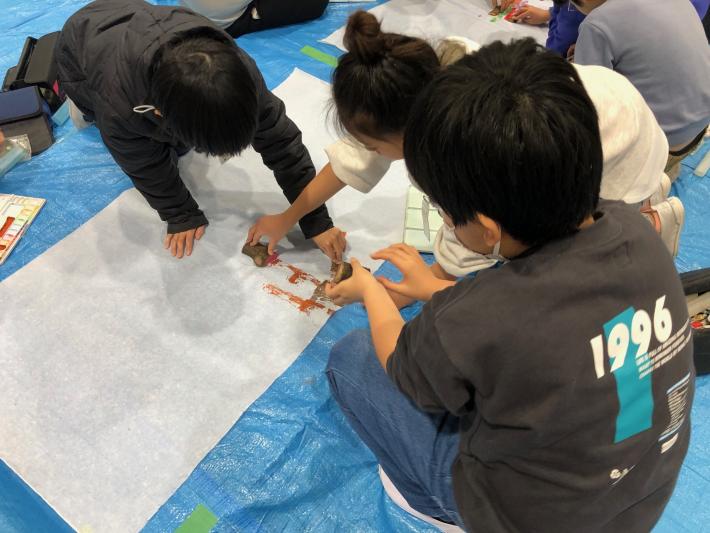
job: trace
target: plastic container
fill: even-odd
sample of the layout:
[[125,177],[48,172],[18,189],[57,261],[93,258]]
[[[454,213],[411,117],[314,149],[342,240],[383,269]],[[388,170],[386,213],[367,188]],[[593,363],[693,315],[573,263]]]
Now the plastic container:
[[31,148],[29,138],[25,135],[5,138],[4,142],[0,146],[0,177],[2,177],[19,163],[31,159]]

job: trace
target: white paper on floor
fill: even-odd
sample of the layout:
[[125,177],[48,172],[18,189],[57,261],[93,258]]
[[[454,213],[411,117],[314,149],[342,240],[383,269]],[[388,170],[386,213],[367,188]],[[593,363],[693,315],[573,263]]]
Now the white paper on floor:
[[[487,15],[491,9],[489,0],[391,0],[370,10],[380,21],[385,31],[426,38],[433,43],[450,36],[461,36],[469,38],[482,45],[497,40],[506,41],[513,38],[532,37],[541,44],[545,44],[547,33],[547,26],[532,26],[520,23],[516,24]],[[321,41],[344,49],[343,42],[344,28],[340,28]],[[552,0],[530,0],[529,5],[546,9],[552,6]]]
[[[308,316],[287,300],[264,289],[266,283],[308,299],[315,287],[306,279],[295,285],[287,280],[294,273],[283,265],[258,269],[240,251],[248,229],[259,213],[275,213],[287,205],[273,176],[253,151],[221,166],[217,161],[189,154],[182,163],[189,187],[212,223],[191,258],[178,261],[166,254],[161,245],[163,224],[135,190],[127,191],[102,212],[42,256],[0,284],[2,348],[0,362],[0,456],[74,527],[97,532],[138,530],[167,499],[252,402],[290,365],[328,317],[324,310],[314,309]],[[397,165],[369,196],[345,189],[331,204],[331,216],[346,231],[355,254],[365,260],[367,252],[401,239],[407,181],[403,165]],[[332,139],[325,129],[325,106],[330,86],[297,70],[275,92],[286,101],[290,116],[303,129],[304,139],[319,169],[325,162],[324,148]],[[281,258],[323,280],[327,275],[330,261],[295,231]]]

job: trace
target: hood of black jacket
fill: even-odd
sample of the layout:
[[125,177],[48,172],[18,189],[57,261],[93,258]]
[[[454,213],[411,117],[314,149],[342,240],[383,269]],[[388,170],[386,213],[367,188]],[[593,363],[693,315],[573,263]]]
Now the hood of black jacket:
[[[216,27],[207,19],[187,9],[176,6],[157,6],[138,0],[99,0],[88,5],[71,17],[63,29],[62,41],[71,45],[63,47],[59,54],[74,54],[71,63],[80,71],[69,74],[60,67],[60,80],[74,84],[81,94],[80,100],[100,119],[108,114],[137,126],[147,120],[158,126],[160,119],[149,113],[140,116],[132,110],[135,106],[150,104],[151,71],[154,59],[161,46],[187,32],[200,32],[232,44],[237,49],[236,45],[230,36]],[[67,64],[66,58],[60,58],[60,63]],[[62,79],[63,70],[68,79]]]

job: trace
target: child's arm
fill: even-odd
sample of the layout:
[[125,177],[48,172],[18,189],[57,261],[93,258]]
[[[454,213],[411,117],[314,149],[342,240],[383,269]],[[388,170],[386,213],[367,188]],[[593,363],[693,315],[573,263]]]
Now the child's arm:
[[437,262],[431,265],[431,271],[438,279],[448,281],[455,282],[457,278],[447,273],[441,265]]
[[[260,154],[263,162],[273,173],[279,186],[289,203],[293,203],[311,182],[316,174],[310,155],[302,140],[302,133],[287,115],[284,103],[268,89],[258,68],[253,60],[244,50],[237,50],[241,60],[247,67],[256,84],[258,106],[257,113],[258,117],[256,130],[251,143],[255,151]],[[298,222],[306,238],[313,238],[333,228],[333,223],[324,204],[320,204],[308,212]]]
[[137,190],[143,195],[150,206],[157,211],[161,219],[167,222],[167,229],[164,241],[164,248],[169,250],[174,257],[179,258],[191,255],[195,241],[201,238],[208,224],[208,220],[183,181],[176,161],[171,155],[170,145],[152,139],[137,137],[116,116],[106,120],[101,124],[99,132],[105,145],[115,161],[130,178]]
[[380,283],[375,283],[363,294],[363,302],[367,311],[374,345],[377,356],[383,368],[387,369],[387,361],[395,349],[400,334],[405,323],[393,301],[389,296],[386,289]]
[[392,290],[386,289],[389,296],[397,308],[398,309],[402,309],[412,304],[418,300],[401,294]]
[[[415,298],[404,295],[391,289],[386,290],[398,309],[401,309],[415,302]],[[435,263],[431,265],[430,270],[437,279],[455,282],[456,278],[450,275],[443,269],[439,263]]]
[[613,51],[611,47],[611,43],[605,32],[592,24],[582,24],[579,28],[579,34],[574,52],[574,57],[575,63],[583,65],[595,65],[602,66],[613,69],[615,60]]
[[380,284],[370,272],[364,269],[356,259],[350,259],[354,272],[350,278],[334,286],[326,286],[326,295],[338,304],[359,301],[364,303],[367,311],[374,345],[378,359],[383,367],[386,368],[387,360],[394,351],[400,334],[405,323],[385,287]]
[[551,17],[549,10],[531,6],[524,6],[514,12],[510,19],[514,22],[521,22],[532,25],[543,25],[548,23]]
[[[267,236],[269,240],[269,253],[273,253],[273,249],[299,218],[322,204],[347,185],[363,193],[369,192],[385,175],[391,164],[391,160],[369,150],[353,139],[342,139],[325,149],[330,162],[299,194],[290,208],[279,215],[261,218],[250,231],[248,242],[255,244],[261,236]],[[345,234],[335,227],[313,237],[319,248],[333,260],[340,261],[345,247]]]
[[431,267],[427,266],[416,249],[411,246],[403,244],[396,244],[372,254],[372,259],[381,259],[389,261],[403,273],[403,280],[399,282],[393,282],[384,278],[379,278],[380,283],[391,293],[396,293],[402,297],[425,301],[430,300],[434,293],[454,285],[455,279],[447,274],[440,265],[436,264]]
[[[329,162],[306,187],[289,208],[280,214],[263,216],[250,228],[247,241],[254,245],[264,236],[268,238],[268,253],[272,254],[276,245],[301,218],[323,204],[341,190],[345,185],[335,174]],[[313,238],[317,245],[333,260],[340,261],[345,247],[345,236],[338,228],[333,228]]]

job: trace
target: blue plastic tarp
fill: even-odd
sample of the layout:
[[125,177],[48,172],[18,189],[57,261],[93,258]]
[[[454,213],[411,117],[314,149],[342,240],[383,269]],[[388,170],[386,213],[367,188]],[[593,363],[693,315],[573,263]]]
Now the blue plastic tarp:
[[[200,503],[210,509],[219,519],[214,531],[334,531],[429,531],[423,523],[404,514],[385,497],[377,475],[375,459],[352,432],[330,396],[323,372],[331,346],[350,330],[368,325],[362,307],[351,306],[334,315],[294,364],[250,408],[145,527],[147,531],[173,531]],[[0,178],[0,192],[42,197],[49,201],[7,262],[0,267],[0,281],[19,269],[87,221],[132,184],[111,159],[94,128],[78,132],[68,123],[55,131],[58,141],[51,149]],[[296,67],[328,81],[332,68],[300,52],[307,45],[336,56],[339,51],[318,41],[343,24],[350,10],[377,5],[371,4],[331,4],[323,19],[295,27],[272,30],[240,38],[238,43],[256,59],[270,88],[277,86]],[[710,521],[710,396],[710,379],[698,381],[691,446],[677,489],[656,531],[702,531]],[[15,64],[27,35],[39,36],[60,29],[65,19],[87,1],[0,0],[0,72]],[[706,207],[710,200],[710,179],[691,175],[690,170],[710,148],[708,141],[698,153],[685,161],[683,177],[672,188],[686,203],[686,222],[677,264],[681,271],[710,266],[710,240],[706,235]],[[0,531],[62,531],[61,519],[0,461]],[[50,519],[60,519],[55,529]],[[394,274],[390,266],[384,272]]]

